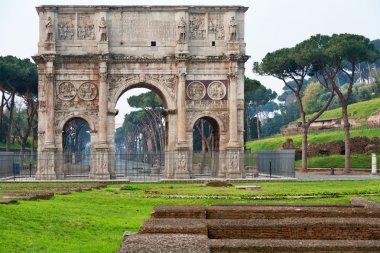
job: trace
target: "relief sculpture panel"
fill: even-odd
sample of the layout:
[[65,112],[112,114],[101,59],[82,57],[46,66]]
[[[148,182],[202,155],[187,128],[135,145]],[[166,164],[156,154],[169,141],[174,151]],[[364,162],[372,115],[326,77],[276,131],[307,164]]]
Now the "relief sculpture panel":
[[206,38],[206,29],[205,18],[205,14],[193,13],[191,14],[190,15],[190,22],[189,26],[190,30],[190,39],[195,40],[205,40]]
[[95,31],[94,20],[93,15],[85,14],[79,14],[78,16],[78,20],[77,39],[80,40],[95,40]]
[[215,34],[215,39],[218,40],[224,40],[225,36],[224,26],[223,21],[223,14],[221,13],[213,13],[208,15],[208,33],[211,34]]
[[73,14],[67,14],[65,15],[61,15],[59,16],[58,33],[58,38],[61,40],[73,40],[74,38],[75,30],[74,23],[75,19],[75,15]]

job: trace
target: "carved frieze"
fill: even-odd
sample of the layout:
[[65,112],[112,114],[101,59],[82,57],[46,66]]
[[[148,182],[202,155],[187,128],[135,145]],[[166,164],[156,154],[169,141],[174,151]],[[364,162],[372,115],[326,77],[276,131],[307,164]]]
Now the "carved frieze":
[[186,91],[188,99],[189,98],[192,100],[199,100],[203,99],[206,93],[206,89],[204,84],[202,82],[198,81],[193,81],[188,85]]
[[74,25],[75,19],[75,15],[73,14],[64,14],[66,15],[61,15],[59,16],[58,31],[58,36],[59,40],[72,40],[74,39],[75,29]]
[[77,35],[77,39],[80,40],[95,40],[95,31],[94,20],[93,15],[89,14],[78,14]]
[[227,81],[225,80],[187,80],[186,83],[186,99],[189,100],[226,100],[227,98]]
[[84,82],[86,83],[81,84],[77,91],[78,97],[82,99],[82,100],[86,100],[88,101],[93,100],[96,98],[97,94],[98,93],[97,88],[94,83],[88,82]]
[[212,110],[217,109],[226,109],[228,104],[227,100],[196,100],[198,101],[190,100],[186,100],[186,108],[193,109],[208,109]]
[[190,39],[195,40],[205,40],[206,38],[206,33],[205,14],[203,13],[191,13],[190,16],[190,22],[189,26],[190,34]]
[[221,13],[210,13],[208,16],[208,33],[211,34],[215,34],[215,39],[218,40],[224,40],[225,38],[225,33],[223,21],[223,14]]
[[57,92],[58,97],[62,100],[67,101],[74,99],[74,98],[76,95],[76,89],[74,85],[70,82],[63,82],[58,85]]
[[225,84],[219,81],[214,81],[208,85],[207,92],[208,96],[213,100],[220,100],[225,97],[226,93],[226,88]]

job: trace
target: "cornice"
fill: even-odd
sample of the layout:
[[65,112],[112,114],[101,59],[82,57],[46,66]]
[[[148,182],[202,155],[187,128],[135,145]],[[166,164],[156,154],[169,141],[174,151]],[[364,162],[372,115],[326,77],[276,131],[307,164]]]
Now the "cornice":
[[36,55],[32,57],[36,64],[43,63],[50,61],[54,61],[56,63],[98,63],[103,61],[110,63],[156,63],[179,62],[195,63],[199,62],[203,63],[224,62],[234,61],[241,62],[246,62],[250,57],[246,55],[229,55],[207,56],[197,56],[193,55],[181,56],[168,56],[156,58],[157,57],[150,57],[134,56],[119,54],[96,54],[74,55],[46,54],[42,54],[40,55]]

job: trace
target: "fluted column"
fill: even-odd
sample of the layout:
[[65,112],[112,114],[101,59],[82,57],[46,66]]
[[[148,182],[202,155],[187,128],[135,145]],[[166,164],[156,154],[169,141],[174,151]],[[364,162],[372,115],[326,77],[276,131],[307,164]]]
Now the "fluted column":
[[55,146],[54,133],[55,130],[54,125],[54,90],[54,76],[53,61],[49,61],[46,63],[45,78],[45,89],[46,105],[45,128],[45,148],[54,148]]
[[236,71],[234,71],[229,73],[229,85],[230,83],[229,90],[229,141],[228,146],[231,147],[237,147],[239,144],[237,139],[238,135],[237,114],[238,116],[237,105],[237,78]]
[[107,144],[107,115],[108,111],[107,88],[107,69],[106,62],[102,62],[100,63],[99,76],[100,80],[99,85],[99,124],[98,143],[101,144]]
[[177,126],[177,132],[178,144],[185,144],[186,142],[186,118],[185,97],[185,89],[186,73],[182,71],[179,75],[178,85],[177,102],[177,121],[178,119]]

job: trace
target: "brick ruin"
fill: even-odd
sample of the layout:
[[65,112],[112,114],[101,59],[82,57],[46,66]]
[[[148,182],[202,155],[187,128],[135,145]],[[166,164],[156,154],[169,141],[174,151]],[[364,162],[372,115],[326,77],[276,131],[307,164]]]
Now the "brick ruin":
[[159,206],[155,208],[150,219],[143,224],[138,234],[126,236],[118,253],[141,252],[164,252],[221,253],[276,252],[380,252],[380,204],[361,199],[353,199],[350,204],[315,204],[311,205],[299,204],[286,205],[282,204],[269,204],[265,205],[245,204],[205,206]]

